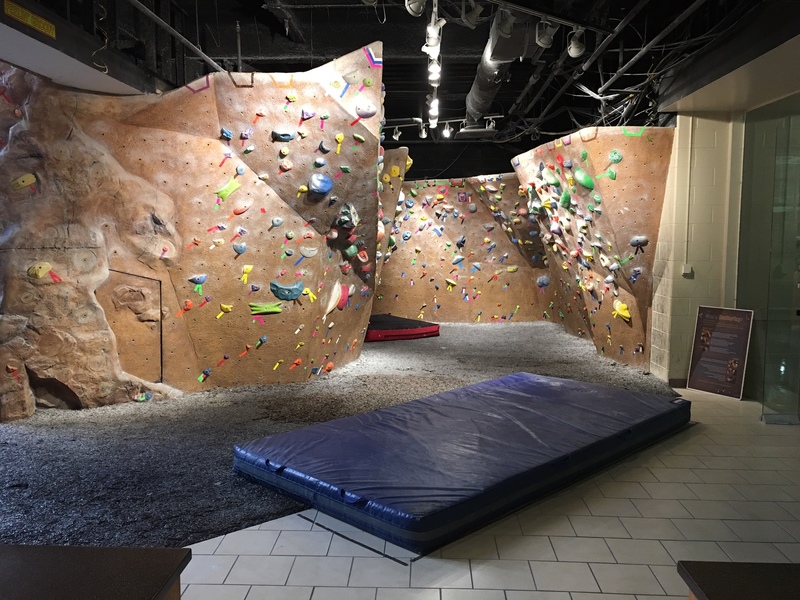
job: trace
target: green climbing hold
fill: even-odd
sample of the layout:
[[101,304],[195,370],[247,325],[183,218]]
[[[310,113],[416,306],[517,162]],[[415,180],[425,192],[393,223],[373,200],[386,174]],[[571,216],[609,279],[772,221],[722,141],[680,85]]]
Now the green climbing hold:
[[216,195],[223,201],[227,199],[234,191],[241,187],[241,183],[235,178],[231,177],[227,183],[222,187],[215,191]]
[[622,154],[618,151],[616,150],[612,150],[609,155],[609,160],[610,160],[612,164],[617,164],[621,162],[623,158]]
[[616,171],[612,168],[609,168],[607,172],[608,177],[612,180],[616,180],[617,175]]
[[556,175],[549,168],[545,168],[542,172],[543,177],[548,185],[555,186],[560,186],[560,181]]
[[594,206],[594,205],[590,203],[590,204],[587,205],[587,210],[588,208],[589,212],[594,212],[595,207]]
[[273,302],[269,303],[249,303],[250,310],[252,315],[276,314],[282,312],[281,306],[281,302]]
[[598,204],[598,205],[602,203],[602,199],[601,199],[600,195],[595,193],[593,197],[593,200],[594,198],[596,204]]
[[412,188],[410,190],[410,195],[413,197],[417,197],[418,193],[417,193],[416,189]]
[[341,172],[344,173],[350,173],[351,171],[351,167],[347,165],[341,165],[340,168]]
[[569,208],[571,204],[571,197],[570,193],[566,190],[564,190],[561,195],[560,200],[560,205],[564,208]]
[[594,183],[590,175],[580,168],[576,168],[574,171],[574,178],[580,185],[589,190],[594,190]]
[[588,157],[588,151],[584,149],[583,151],[582,149],[580,156],[582,161],[583,159],[585,162]]
[[357,141],[363,143],[365,142],[365,138],[363,135],[359,134],[353,134],[353,138]]

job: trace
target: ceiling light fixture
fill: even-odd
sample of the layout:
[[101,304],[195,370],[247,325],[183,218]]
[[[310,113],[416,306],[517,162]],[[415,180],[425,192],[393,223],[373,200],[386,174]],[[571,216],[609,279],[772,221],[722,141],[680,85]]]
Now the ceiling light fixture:
[[428,79],[431,85],[435,87],[438,86],[441,79],[441,66],[438,61],[432,61],[429,63],[428,74]]
[[393,132],[392,137],[395,141],[398,141],[401,135],[401,132],[399,128],[397,127],[395,127]]
[[463,17],[462,18],[463,23],[470,29],[475,29],[478,23],[478,21],[483,10],[483,8],[480,4],[476,5],[474,1],[470,0],[471,3],[474,8],[470,12],[466,13],[462,13]]
[[426,27],[426,41],[421,50],[428,55],[432,59],[437,59],[440,53],[441,43],[441,28],[446,24],[446,20],[443,18],[437,18],[435,13],[432,18],[432,22]]
[[516,18],[513,14],[507,11],[503,11],[499,11],[495,21],[497,25],[497,31],[498,35],[504,38],[508,38],[511,36]]
[[423,139],[427,138],[427,131],[426,127],[424,123],[421,123],[419,127],[419,136],[422,140]]
[[582,56],[586,50],[585,45],[581,38],[582,38],[584,31],[582,28],[575,28],[568,37],[569,42],[568,49],[568,53],[571,58],[578,58]]
[[438,125],[438,117],[429,117],[429,125],[430,129],[436,129]]
[[446,123],[444,128],[442,132],[443,137],[446,138],[450,138],[453,132],[453,130],[449,123]]
[[424,12],[426,1],[424,0],[405,0],[405,7],[407,11],[411,16],[416,17],[420,17]]
[[377,0],[362,0],[363,4],[364,4],[368,6],[374,6],[377,4]]
[[547,49],[551,47],[553,43],[553,37],[549,30],[552,24],[545,20],[540,20],[536,26],[535,38],[536,44],[542,48]]

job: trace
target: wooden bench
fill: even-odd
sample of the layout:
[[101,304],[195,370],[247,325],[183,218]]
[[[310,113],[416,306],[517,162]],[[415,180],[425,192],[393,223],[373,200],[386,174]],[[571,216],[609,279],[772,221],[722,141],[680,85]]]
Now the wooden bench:
[[746,563],[687,561],[679,561],[677,565],[678,572],[690,589],[689,600],[788,600],[800,597],[800,564],[776,563]]
[[149,548],[113,548],[18,545],[0,545],[0,598],[7,600],[180,600],[180,575],[191,559],[191,551],[187,549]]

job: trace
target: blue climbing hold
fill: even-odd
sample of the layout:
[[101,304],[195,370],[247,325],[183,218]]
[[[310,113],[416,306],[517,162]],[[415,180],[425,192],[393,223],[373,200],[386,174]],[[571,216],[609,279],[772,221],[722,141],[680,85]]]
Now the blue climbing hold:
[[300,297],[305,286],[302,281],[298,281],[291,285],[283,285],[278,282],[273,280],[270,284],[270,290],[278,299],[286,301],[293,301]]
[[333,185],[333,180],[326,175],[318,173],[311,175],[311,177],[308,184],[309,192],[319,195],[324,196],[331,192]]

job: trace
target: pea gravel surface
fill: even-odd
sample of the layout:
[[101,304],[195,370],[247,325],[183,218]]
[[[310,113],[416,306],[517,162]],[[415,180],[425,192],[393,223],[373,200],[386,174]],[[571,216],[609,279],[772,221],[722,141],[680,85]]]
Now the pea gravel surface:
[[303,383],[216,389],[165,400],[124,404],[79,411],[40,409],[30,418],[0,425],[0,543],[114,546],[185,546],[302,510],[305,506],[232,473],[233,445],[319,422],[378,409],[462,386],[521,371],[610,385],[636,391],[675,396],[675,391],[652,375],[598,356],[590,341],[567,334],[557,323],[537,322],[494,324],[441,324],[441,337],[365,344],[359,360]]

